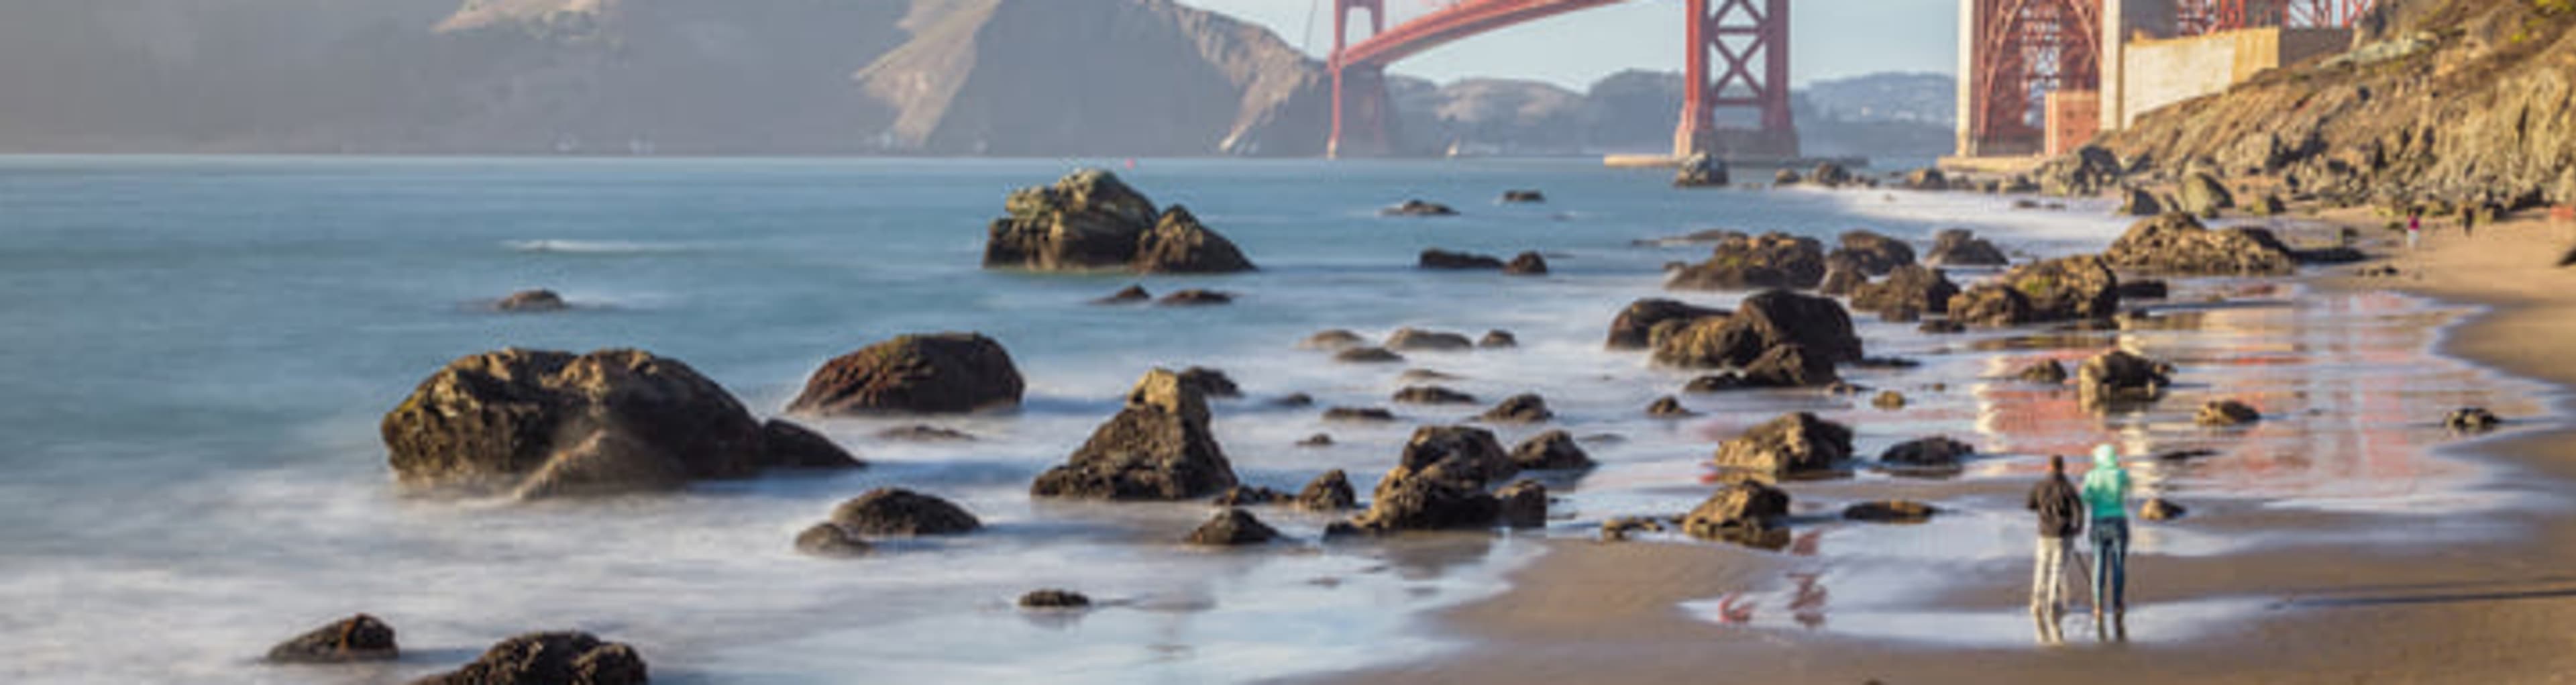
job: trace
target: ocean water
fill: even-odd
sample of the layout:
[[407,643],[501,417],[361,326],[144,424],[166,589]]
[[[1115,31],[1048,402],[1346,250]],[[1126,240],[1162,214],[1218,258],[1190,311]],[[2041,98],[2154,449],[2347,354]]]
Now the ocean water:
[[[1660,264],[1703,258],[1706,247],[1639,247],[1631,241],[1712,228],[1830,235],[1861,227],[1919,241],[1940,227],[1969,227],[2031,255],[2097,248],[2123,225],[2089,201],[2064,211],[2014,210],[2000,197],[1891,191],[1674,191],[1660,173],[1561,160],[1357,163],[1145,160],[1120,175],[1159,202],[1185,204],[1262,266],[1260,273],[1212,277],[1029,274],[978,269],[984,230],[1007,191],[1108,161],[39,158],[0,158],[0,489],[0,675],[16,682],[394,682],[458,665],[495,640],[532,629],[583,629],[638,646],[663,682],[1215,682],[1350,669],[1454,649],[1426,612],[1502,590],[1502,574],[1538,552],[1533,536],[1586,536],[1601,516],[1681,511],[1707,494],[1698,465],[1717,440],[1787,409],[1812,408],[1857,425],[1864,454],[1924,433],[1972,436],[1998,454],[1965,478],[2024,479],[2035,455],[2110,438],[2139,450],[2195,441],[2184,402],[2107,420],[2063,415],[2056,398],[1976,380],[2049,345],[2018,331],[1933,340],[1862,315],[1871,350],[1923,358],[1922,370],[1851,372],[1854,381],[1917,395],[1905,412],[1876,412],[1863,399],[1788,392],[1684,398],[1707,418],[1650,422],[1639,410],[1690,377],[1600,347],[1606,324],[1631,299],[1666,295],[1722,307],[1736,294],[1660,292]],[[1006,345],[1030,384],[1020,411],[930,421],[978,435],[972,443],[886,444],[870,434],[915,419],[808,421],[873,464],[860,472],[705,484],[676,495],[530,504],[420,496],[393,485],[375,425],[420,379],[455,357],[508,346],[577,350],[635,346],[688,362],[765,415],[776,414],[822,361],[899,333],[979,330]],[[1364,493],[1416,424],[1459,421],[1483,407],[1395,407],[1404,423],[1340,426],[1263,400],[1302,391],[1326,406],[1386,406],[1403,368],[1439,369],[1484,402],[1539,391],[1560,416],[1553,426],[1497,429],[1507,443],[1555,426],[1585,437],[1602,470],[1558,482],[1560,522],[1541,532],[1417,536],[1352,546],[1314,543],[1327,518],[1271,508],[1257,513],[1301,541],[1252,552],[1205,553],[1175,543],[1211,510],[1203,503],[1114,505],[1030,500],[1027,482],[1076,447],[1146,369],[1187,364],[1225,369],[1251,397],[1218,404],[1217,434],[1246,482],[1290,491],[1325,469],[1348,468]],[[2163,333],[2089,340],[2058,354],[2136,343],[2209,363],[2185,369],[2186,389],[2261,378],[2254,390],[2318,417],[2369,404],[2314,390],[2353,387],[2382,364],[2418,363],[2442,314],[2426,302],[2377,299],[2208,314],[2240,339],[2219,347]],[[843,499],[889,484],[955,499],[992,527],[972,537],[891,543],[864,560],[798,556],[789,540]],[[2309,506],[2389,508],[2475,488],[2479,471],[2447,466],[2438,484],[2376,489],[2178,471],[2174,487]],[[1416,355],[1405,366],[1341,366],[1294,343],[1326,327],[1380,336],[1401,326],[1516,333],[1519,349]],[[268,644],[361,610],[393,623],[407,651],[397,663],[346,668],[257,665]],[[2455,363],[2422,367],[2403,404],[2365,406],[2384,418],[2457,402],[2529,409],[2529,390]],[[1546,278],[1418,271],[1413,256],[1425,247],[1548,255]],[[1955,563],[1993,563],[2019,521],[2001,504],[1951,525]],[[1157,292],[1206,286],[1239,296],[1223,308],[1100,307],[1085,302],[1135,282]],[[1031,616],[1009,606],[1021,591],[1076,588],[1107,604],[1086,614]],[[577,308],[557,315],[493,314],[489,300],[532,286],[561,291]],[[2271,464],[2331,426],[2293,419],[2264,441]],[[1380,218],[1376,209],[1414,197],[1457,205],[1459,218]],[[2276,344],[2274,371],[2249,376],[2225,363]],[[2373,456],[2440,439],[2421,430],[2390,432]],[[1546,205],[1495,205],[1513,187],[1545,190]],[[1826,501],[1889,481],[1867,473],[1827,490]],[[2224,553],[2225,544],[2176,535],[2174,553]],[[1855,529],[1836,538],[1875,545],[1890,532]],[[1329,449],[1292,446],[1317,431],[1337,438]]]

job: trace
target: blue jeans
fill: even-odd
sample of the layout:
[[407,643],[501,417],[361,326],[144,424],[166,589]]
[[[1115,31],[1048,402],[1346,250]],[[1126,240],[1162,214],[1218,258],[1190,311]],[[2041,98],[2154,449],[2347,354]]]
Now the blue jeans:
[[2095,610],[2125,611],[2125,568],[2130,539],[2128,523],[2125,518],[2092,519],[2089,534],[2095,553],[2093,594]]

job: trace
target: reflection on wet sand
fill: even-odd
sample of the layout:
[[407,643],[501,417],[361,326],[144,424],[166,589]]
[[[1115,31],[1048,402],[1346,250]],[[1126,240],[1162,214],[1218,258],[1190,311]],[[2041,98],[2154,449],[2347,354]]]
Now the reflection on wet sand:
[[[2067,620],[2091,622],[2091,615],[2030,612],[2031,624],[1987,598],[1952,596],[1942,574],[1989,578],[2028,571],[2031,521],[2017,494],[2044,472],[2046,454],[2081,455],[2106,442],[2124,454],[2136,483],[2132,504],[2158,496],[2194,507],[2189,522],[2134,521],[2133,588],[2155,585],[2155,556],[2222,554],[2270,535],[2317,536],[2339,531],[2246,529],[2232,514],[2294,508],[2400,515],[2510,506],[2510,500],[2477,494],[2486,467],[2434,455],[2435,447],[2457,439],[2440,424],[2445,413],[2462,406],[2490,406],[2508,414],[2540,413],[2537,387],[2429,352],[2443,325],[2463,313],[2399,294],[2300,292],[2301,286],[2281,286],[2265,306],[2196,306],[2143,320],[2118,332],[2021,335],[1976,341],[1924,355],[1926,373],[1983,379],[1961,385],[1965,410],[1931,401],[1911,425],[1942,426],[1942,412],[1959,412],[1971,426],[1980,454],[1948,480],[1927,481],[1881,470],[1865,471],[1857,481],[1791,485],[1802,504],[1816,497],[1857,499],[1892,486],[1956,512],[1910,530],[1831,523],[1802,527],[1788,553],[1797,563],[1749,590],[1684,608],[1723,623],[1970,645],[2065,644]],[[2114,348],[2177,366],[2172,385],[2155,401],[2092,411],[2083,406],[2074,387],[2015,380],[2014,372],[2035,361],[2052,358],[2070,366]],[[2134,605],[2141,640],[2179,640],[2247,615],[2270,599],[2248,598]],[[2194,422],[2194,410],[2217,399],[2240,401],[2260,411],[2260,420],[2242,426],[2208,427]],[[2129,617],[2112,614],[2090,632],[2104,643],[2130,639]]]

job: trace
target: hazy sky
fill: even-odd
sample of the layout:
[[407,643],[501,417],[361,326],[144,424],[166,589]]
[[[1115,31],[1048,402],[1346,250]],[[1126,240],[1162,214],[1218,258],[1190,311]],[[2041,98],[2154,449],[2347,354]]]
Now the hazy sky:
[[[1398,63],[1394,71],[1444,82],[1464,77],[1489,76],[1546,80],[1580,91],[1601,77],[1628,68],[1679,70],[1684,49],[1681,0],[1631,0],[1624,4],[1577,12],[1472,37]],[[1802,84],[1810,80],[1885,71],[1955,72],[1958,0],[1792,0],[1792,80]],[[1267,25],[1292,45],[1305,46],[1319,56],[1330,47],[1330,0],[1179,0]],[[1387,0],[1392,25],[1442,4],[1441,0]],[[1314,28],[1308,43],[1310,14]]]

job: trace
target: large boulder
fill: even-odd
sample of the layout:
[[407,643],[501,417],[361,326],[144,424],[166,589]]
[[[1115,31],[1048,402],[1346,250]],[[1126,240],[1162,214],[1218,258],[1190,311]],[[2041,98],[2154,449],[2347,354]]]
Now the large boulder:
[[1143,272],[1215,273],[1253,270],[1253,266],[1231,242],[1200,224],[1184,207],[1159,212],[1151,201],[1104,170],[1084,169],[1068,174],[1052,186],[1028,188],[1013,192],[1004,203],[1008,216],[994,221],[989,229],[984,264],[985,268],[1022,268],[1038,270],[1078,270],[1123,268]]
[[1474,484],[1480,487],[1505,480],[1518,473],[1520,468],[1504,449],[1491,431],[1469,426],[1425,426],[1417,429],[1407,442],[1400,456],[1399,471]]
[[1699,320],[1727,316],[1731,313],[1725,310],[1695,306],[1669,299],[1649,298],[1635,301],[1621,312],[1610,325],[1606,347],[1614,350],[1651,348],[1654,343],[1653,333],[1667,323],[1674,323],[1675,327],[1661,329],[1669,332]]
[[2174,275],[2287,275],[2297,269],[2297,256],[2266,229],[2253,228],[2207,229],[2191,214],[2169,213],[2135,223],[2102,255],[2113,267],[2132,272]]
[[1915,264],[1916,256],[1912,247],[1903,241],[1870,231],[1856,230],[1841,234],[1839,238],[1840,246],[1828,255],[1829,259],[1839,256],[1847,259],[1865,274],[1871,276],[1882,276],[1900,267]]
[[1128,396],[1124,409],[1103,425],[1065,463],[1042,474],[1032,485],[1033,495],[1121,500],[1183,500],[1211,495],[1238,484],[1231,465],[1209,427],[1210,417],[1203,391],[1183,381],[1179,374],[1158,367],[1142,378]]
[[1688,188],[1723,187],[1730,184],[1731,180],[1729,169],[1725,162],[1716,156],[1703,152],[1694,154],[1682,160],[1674,180],[1674,186]]
[[512,349],[461,357],[429,377],[382,420],[380,430],[397,478],[406,485],[495,487],[518,492],[523,497],[664,490],[695,480],[748,477],[765,468],[783,466],[859,466],[843,452],[837,462],[803,432],[789,440],[753,418],[732,395],[682,362],[635,350],[605,350],[577,356],[566,352]]
[[1943,436],[1934,436],[1900,443],[1885,450],[1878,458],[1881,463],[1896,466],[1926,468],[1944,468],[1958,466],[1962,458],[1976,454],[1974,446]]
[[1019,405],[1025,384],[1007,351],[997,342],[979,333],[949,333],[898,336],[828,361],[810,377],[805,388],[787,409],[792,413],[816,415],[852,415],[895,412],[924,413],[956,413]]
[[1821,284],[1827,271],[1826,252],[1818,240],[1776,232],[1758,236],[1732,236],[1718,243],[1709,261],[1684,267],[1667,281],[1666,288],[1689,290],[1740,290],[1764,288],[1814,288]]
[[2127,170],[2116,155],[2106,148],[2096,145],[2086,145],[2071,153],[2052,159],[2035,170],[2040,191],[2049,195],[2070,196],[2093,196],[2117,186]]
[[833,511],[828,522],[856,535],[909,537],[927,535],[951,535],[973,532],[981,528],[981,521],[961,507],[943,499],[898,488],[880,488],[841,503]]
[[1724,318],[1703,318],[1657,338],[1654,357],[1658,363],[1687,368],[1745,367],[1776,347],[1792,343],[1804,346],[1807,353],[1829,363],[1858,362],[1865,356],[1848,312],[1835,300],[1775,290],[1760,293],[1744,300],[1737,310]]
[[2080,405],[2090,408],[2101,408],[2114,403],[2151,401],[2160,398],[2174,370],[2172,365],[2152,360],[2123,350],[2113,350],[2086,360],[2078,367],[2077,378]]
[[2188,174],[2181,181],[2175,211],[2206,217],[2216,217],[2222,210],[2235,208],[2236,204],[2233,193],[2213,176],[2205,172]]
[[365,614],[358,614],[320,627],[275,646],[265,656],[266,662],[283,664],[294,663],[341,663],[365,661],[389,661],[398,658],[399,652],[394,629],[375,617]]
[[1991,243],[1974,235],[1971,231],[1964,229],[1946,229],[1936,233],[1934,245],[1924,258],[1926,264],[1934,266],[2004,266],[2010,263],[2008,255]]
[[1713,459],[1717,466],[1777,475],[1825,471],[1850,458],[1853,451],[1851,429],[1805,412],[1794,412],[1757,426],[1734,438],[1721,443]]
[[1550,430],[1528,439],[1514,447],[1509,457],[1516,467],[1523,470],[1575,470],[1592,468],[1595,463],[1566,430]]
[[1780,520],[1788,515],[1790,496],[1780,489],[1754,479],[1735,479],[1724,484],[1710,497],[1691,511],[1682,521],[1682,530],[1693,537],[1774,548],[1786,545],[1786,530]]
[[1953,320],[1979,325],[2004,326],[2046,322],[2106,319],[2116,314],[2119,300],[2119,281],[2105,260],[2098,256],[2082,255],[2025,264],[2008,271],[1997,282],[1979,285],[1951,299],[1949,314]]
[[1950,301],[1961,291],[1940,270],[1918,265],[1908,264],[1894,270],[1881,280],[1856,287],[1849,297],[1853,309],[1873,312],[1909,311],[1920,313],[1947,314]]
[[413,685],[642,685],[649,682],[647,667],[639,653],[627,644],[602,641],[589,633],[565,631],[524,634],[504,640],[487,649],[478,659],[460,669],[414,681]]

